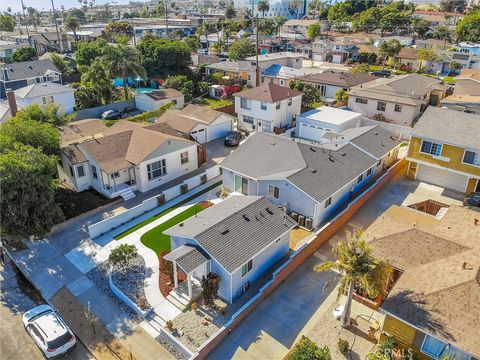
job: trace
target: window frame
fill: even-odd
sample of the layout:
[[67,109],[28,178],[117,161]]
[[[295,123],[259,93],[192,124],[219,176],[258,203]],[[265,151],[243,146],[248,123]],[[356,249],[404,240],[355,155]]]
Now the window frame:
[[[254,123],[254,118],[252,116],[244,115],[242,117],[242,121],[245,123],[253,125]],[[245,120],[245,118],[248,118],[248,121]],[[251,123],[250,121],[251,118]]]
[[261,110],[267,110],[267,103],[265,102],[260,102],[260,106]]
[[[462,159],[462,163],[468,165],[478,167],[480,167],[480,153],[475,151],[464,149],[464,153]],[[474,162],[472,163],[465,162],[465,157],[467,153],[467,152],[475,154],[474,155]],[[475,160],[477,161],[475,164]]]
[[251,101],[248,99],[244,98],[240,98],[240,108],[248,110],[251,110]]
[[384,112],[386,111],[386,107],[387,103],[383,101],[378,101],[377,104],[377,111],[381,111]]
[[92,176],[94,179],[98,179],[98,177],[97,168],[93,165],[91,165],[91,168]]
[[277,186],[270,184],[268,186],[268,193],[270,198],[280,199],[279,198],[279,188]]
[[403,108],[401,104],[395,104],[394,111],[395,112],[400,112],[398,113],[402,112],[402,108]]
[[[77,178],[80,178],[86,176],[85,168],[84,168],[83,164],[76,166],[76,170]],[[80,168],[83,174],[81,176],[79,170]]]
[[292,105],[293,101],[293,100],[294,99],[290,98],[289,97],[287,105],[290,106]]
[[372,168],[369,168],[367,171],[366,175],[367,177],[371,175],[372,173]]
[[111,179],[115,179],[120,177],[120,175],[118,171],[115,172],[110,174]]
[[[159,178],[163,177],[163,176],[167,175],[166,159],[160,159],[160,160],[152,162],[148,164],[147,165],[147,177],[148,181],[152,181]],[[153,170],[152,166],[159,164],[159,167],[154,169]],[[160,175],[158,175],[154,176],[154,173],[158,171],[160,171]]]
[[281,102],[277,102],[276,105],[276,110],[279,110],[281,107]]
[[253,258],[246,262],[246,263],[242,265],[241,270],[241,276],[243,277],[247,275],[253,268]]
[[363,180],[363,174],[360,174],[357,179],[357,184],[360,184]]
[[355,99],[355,103],[366,104],[368,104],[368,99],[367,99],[360,97],[356,97]]
[[[428,334],[425,334],[425,336],[422,342],[422,344],[420,348],[420,352],[429,356],[433,358],[440,358],[440,357],[448,347],[448,344],[446,344],[442,341]],[[445,346],[440,352],[438,355],[433,354],[423,349],[428,338],[434,339],[433,340],[441,343],[445,345]]]
[[181,165],[188,164],[189,162],[189,152],[187,151],[183,151],[185,152],[180,153],[180,157]]
[[[442,144],[427,140],[422,140],[422,143],[421,143],[419,152],[426,155],[435,156],[441,156],[441,155],[443,148],[443,144]],[[430,151],[428,152],[423,151],[423,148],[425,143],[430,143]],[[431,152],[432,149],[435,144],[437,150],[438,148],[439,150],[438,155],[436,152],[434,153]]]
[[324,203],[324,208],[326,208],[330,206],[332,202],[332,197],[330,197],[326,199]]

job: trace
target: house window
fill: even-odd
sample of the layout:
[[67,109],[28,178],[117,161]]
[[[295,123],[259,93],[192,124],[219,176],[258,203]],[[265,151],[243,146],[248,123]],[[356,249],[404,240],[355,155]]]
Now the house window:
[[436,156],[440,156],[442,148],[442,144],[439,144],[423,140],[421,147],[421,152],[427,154],[433,155]]
[[261,102],[261,110],[267,110],[267,103],[263,102]]
[[288,106],[291,106],[292,104],[292,98],[289,98],[288,101]]
[[49,104],[54,103],[54,99],[53,95],[50,95],[46,96],[42,96],[42,104],[45,105]]
[[284,86],[284,80],[280,80],[280,82],[279,82],[281,86]]
[[475,152],[466,150],[464,156],[463,161],[464,163],[480,167],[480,154]]
[[83,166],[84,165],[77,166],[77,172],[78,178],[85,176],[85,170]]
[[369,170],[368,168],[367,175],[368,176],[370,176],[372,172],[372,168],[370,168]]
[[242,266],[242,277],[246,275],[246,274],[252,270],[253,264],[253,260],[251,260]]
[[263,75],[261,78],[261,81],[263,84],[265,79]]
[[401,112],[402,110],[402,105],[396,104],[394,110],[396,112]]
[[244,114],[243,119],[244,123],[252,124],[252,126],[254,121],[253,117],[249,116],[245,116]]
[[251,81],[251,75],[248,75],[247,77],[248,81]]
[[377,164],[376,166],[379,167],[381,165],[382,161],[381,159],[380,159]]
[[377,105],[377,110],[380,111],[385,111],[386,107],[386,103],[384,102],[378,102]]
[[111,176],[112,179],[117,178],[121,177],[120,176],[119,172],[114,172],[116,173],[112,173]]
[[356,98],[355,101],[356,103],[367,104],[368,102],[368,100],[363,98]]
[[275,186],[271,185],[269,185],[269,197],[278,199],[279,197],[279,188]]
[[181,160],[181,164],[185,164],[189,162],[189,155],[188,151],[184,151],[186,152],[182,152],[180,155]]
[[251,108],[251,104],[249,99],[246,99],[242,98],[241,101],[241,108],[250,110]]
[[74,176],[74,171],[72,166],[69,166],[71,176],[74,177],[75,175]]
[[248,195],[248,179],[238,175],[235,175],[235,191],[239,193],[241,193],[245,195]]
[[424,353],[436,359],[440,358],[441,355],[447,347],[447,345],[439,340],[431,336],[427,335],[422,345],[421,350]]
[[97,170],[95,166],[91,165],[91,168],[92,176],[94,179],[98,179],[98,177]]
[[277,110],[280,109],[281,103],[279,102],[276,103],[276,108]]
[[363,174],[362,174],[358,177],[357,182],[358,183],[360,183],[363,179]]
[[328,199],[327,198],[324,204],[325,209],[326,208],[331,205],[332,199],[330,196]]
[[150,181],[160,177],[164,175],[166,175],[166,161],[167,160],[164,159],[157,161],[150,164],[147,164],[147,170],[148,180]]

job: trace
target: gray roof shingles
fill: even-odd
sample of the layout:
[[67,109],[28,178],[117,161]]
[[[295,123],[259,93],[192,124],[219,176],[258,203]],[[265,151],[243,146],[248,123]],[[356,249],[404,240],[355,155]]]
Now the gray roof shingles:
[[[50,59],[40,60],[22,62],[2,65],[1,68],[6,68],[8,75],[8,81],[21,79],[32,78],[45,75],[45,73],[49,70],[59,73],[59,71]],[[5,80],[4,75],[2,71],[0,71],[0,80]]]
[[193,271],[203,264],[209,260],[197,247],[189,245],[183,245],[166,255],[164,259],[171,261],[175,261],[187,274]]
[[353,144],[363,149],[369,153],[377,158],[381,158],[395,147],[401,143],[393,134],[381,127],[377,126],[376,127],[351,140]]

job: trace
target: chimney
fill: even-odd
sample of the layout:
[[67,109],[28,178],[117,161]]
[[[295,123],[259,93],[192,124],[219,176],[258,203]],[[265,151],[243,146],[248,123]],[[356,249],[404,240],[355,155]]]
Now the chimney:
[[8,89],[6,94],[7,96],[8,103],[10,110],[12,118],[13,117],[16,115],[17,111],[18,110],[14,92],[10,89]]

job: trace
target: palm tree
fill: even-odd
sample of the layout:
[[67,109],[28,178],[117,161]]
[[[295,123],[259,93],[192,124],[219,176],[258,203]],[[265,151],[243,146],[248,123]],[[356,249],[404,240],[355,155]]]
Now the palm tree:
[[77,40],[77,36],[76,32],[80,27],[80,22],[78,18],[74,16],[68,16],[65,20],[64,25],[65,29],[66,29],[73,32],[74,36],[74,39]]
[[269,4],[269,0],[260,0],[257,5],[257,11],[262,12],[262,18],[266,17],[265,16],[265,12],[269,11],[270,7]]
[[146,77],[146,70],[140,63],[139,54],[136,49],[123,45],[118,45],[114,50],[109,52],[102,57],[109,70],[112,78],[119,77],[123,79],[125,99],[128,99],[128,77]]
[[341,318],[341,327],[349,327],[351,320],[350,318],[352,299],[354,287],[358,287],[370,297],[385,296],[387,293],[387,287],[391,281],[393,269],[389,264],[372,256],[373,249],[364,239],[364,231],[360,229],[354,233],[346,232],[346,241],[337,243],[333,246],[332,251],[337,260],[334,262],[328,261],[316,266],[314,271],[321,272],[335,269],[340,273],[339,296],[347,291],[347,299],[344,311]]
[[311,0],[309,4],[308,5],[309,9],[312,11],[315,18],[318,18],[320,13],[323,9],[324,8],[324,4],[322,0]]

